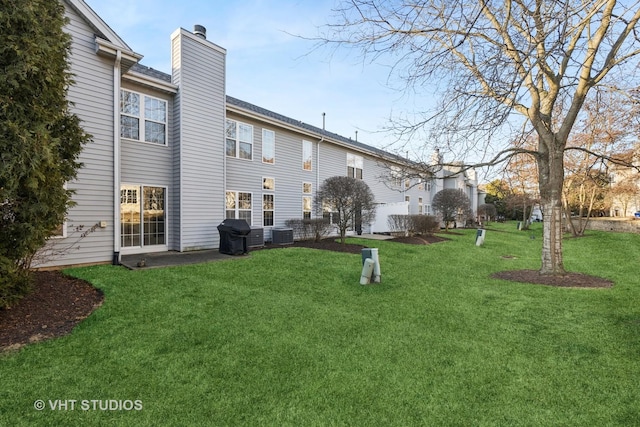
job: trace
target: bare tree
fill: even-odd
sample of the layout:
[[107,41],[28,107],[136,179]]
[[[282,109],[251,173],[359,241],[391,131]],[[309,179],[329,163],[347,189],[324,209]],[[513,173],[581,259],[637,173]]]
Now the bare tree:
[[628,178],[618,183],[617,183],[612,187],[611,192],[612,199],[619,203],[622,208],[621,216],[627,216],[629,205],[640,198],[640,187],[638,184],[637,179],[630,179]]
[[492,218],[496,219],[495,218],[497,214],[497,210],[495,205],[492,203],[485,203],[481,205],[480,205],[477,210],[479,216],[484,216],[486,219],[486,223],[490,222]]
[[456,221],[461,215],[466,220],[466,216],[470,210],[470,200],[463,192],[457,189],[443,189],[435,194],[432,203],[433,208],[442,216],[442,220],[445,224],[445,230],[448,231],[450,223]]
[[[527,230],[530,217],[533,211],[534,204],[539,202],[537,195],[538,171],[534,157],[526,153],[516,153],[508,161],[505,170],[506,180],[509,184],[512,192],[507,199],[507,203],[518,210],[522,209],[522,213],[521,222],[523,230]],[[527,141],[527,147],[533,147],[535,144],[530,137]]]
[[413,90],[420,90],[430,83],[444,95],[433,114],[412,114],[400,119],[402,134],[409,137],[426,129],[437,130],[430,135],[440,147],[463,146],[465,151],[487,145],[491,138],[509,131],[508,125],[519,126],[514,117],[520,117],[520,126],[530,125],[538,138],[535,150],[510,146],[504,149],[485,153],[490,156],[474,166],[496,164],[518,152],[527,152],[535,157],[539,173],[539,190],[542,208],[545,214],[541,274],[562,274],[564,270],[562,254],[562,192],[564,177],[564,157],[568,138],[591,89],[604,83],[607,76],[626,65],[640,53],[640,44],[636,28],[640,19],[640,2],[608,0],[480,0],[472,2],[464,0],[348,0],[337,11],[336,22],[325,27],[319,38],[321,44],[349,45],[360,49],[366,60],[392,60],[393,70]]
[[362,224],[370,222],[375,218],[375,201],[374,196],[368,185],[364,181],[350,177],[344,176],[335,176],[327,179],[323,182],[316,194],[315,199],[315,205],[317,213],[322,213],[326,208],[336,216],[333,221],[338,228],[340,233],[341,243],[345,243],[346,232],[348,228],[356,228]]
[[629,138],[633,127],[629,126],[634,108],[627,108],[625,99],[614,93],[595,90],[593,96],[585,102],[583,118],[575,125],[575,131],[569,138],[567,144],[568,148],[576,147],[580,149],[567,151],[565,155],[565,179],[563,189],[563,202],[569,228],[574,236],[583,236],[592,212],[606,210],[605,202],[609,197],[609,163],[606,159],[615,159],[625,163],[631,163],[631,158],[623,159],[623,153],[631,153],[631,143],[636,138]]

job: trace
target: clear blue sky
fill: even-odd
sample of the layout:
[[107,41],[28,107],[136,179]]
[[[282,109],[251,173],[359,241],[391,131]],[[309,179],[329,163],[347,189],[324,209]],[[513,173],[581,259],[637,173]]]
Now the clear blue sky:
[[110,27],[136,52],[145,55],[140,63],[170,74],[170,34],[179,27],[192,31],[194,23],[207,27],[207,39],[227,49],[227,94],[243,100],[316,126],[322,127],[322,112],[326,113],[326,129],[353,139],[358,129],[358,141],[382,148],[393,139],[389,136],[379,132],[387,123],[392,112],[402,108],[402,95],[387,86],[388,69],[379,64],[362,63],[356,52],[341,51],[331,56],[326,50],[312,52],[315,43],[292,35],[312,37],[317,34],[317,28],[331,21],[335,0],[246,0],[240,1],[200,0],[85,0]]

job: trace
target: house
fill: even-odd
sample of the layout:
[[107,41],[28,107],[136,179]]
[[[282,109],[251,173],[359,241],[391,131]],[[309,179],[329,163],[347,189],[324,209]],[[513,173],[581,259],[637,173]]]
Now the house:
[[75,206],[69,210],[68,219],[37,261],[37,266],[52,266],[118,262],[122,254],[168,251],[186,251],[217,248],[219,244],[217,226],[226,218],[245,219],[251,226],[264,228],[264,239],[270,239],[272,227],[284,226],[286,219],[313,217],[312,202],[314,194],[326,178],[338,175],[349,175],[366,181],[380,204],[402,203],[410,214],[432,214],[430,200],[438,190],[452,184],[465,192],[477,206],[477,183],[474,174],[443,171],[439,180],[384,182],[380,162],[380,150],[226,95],[226,50],[206,39],[206,30],[197,24],[192,32],[181,28],[172,33],[170,48],[172,72],[168,74],[139,64],[143,56],[133,51],[83,0],[59,0],[64,3],[69,23],[66,29],[72,36],[70,66],[76,82],[67,93],[85,130],[93,136],[93,141],[85,147],[80,157],[83,166],[76,180],[67,185],[75,191]]
[[631,164],[633,166],[624,166],[621,164],[613,164],[609,170],[609,180],[611,188],[611,199],[610,216],[617,217],[635,217],[636,212],[640,212],[640,145],[635,148],[619,155],[621,161]]

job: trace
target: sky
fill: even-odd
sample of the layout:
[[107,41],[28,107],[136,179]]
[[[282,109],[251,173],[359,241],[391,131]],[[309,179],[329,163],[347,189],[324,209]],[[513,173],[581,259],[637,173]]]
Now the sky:
[[227,94],[245,101],[321,128],[322,114],[326,112],[326,130],[350,137],[359,141],[382,149],[393,141],[393,137],[382,131],[393,111],[401,109],[405,101],[401,93],[387,85],[389,70],[384,65],[363,62],[356,51],[343,50],[332,53],[326,49],[314,49],[315,42],[301,38],[317,36],[319,27],[331,21],[336,0],[245,0],[241,1],[199,0],[84,0],[136,53],[145,55],[139,63],[170,74],[170,34],[181,27],[192,32],[195,23],[207,28],[207,39],[227,50]]

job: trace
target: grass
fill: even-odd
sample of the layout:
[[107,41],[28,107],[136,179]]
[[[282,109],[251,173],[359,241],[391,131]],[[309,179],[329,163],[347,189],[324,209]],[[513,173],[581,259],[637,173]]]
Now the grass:
[[[293,425],[428,425],[531,426],[640,425],[640,285],[636,268],[640,259],[640,235],[591,232],[586,238],[565,240],[565,265],[572,271],[607,277],[615,282],[613,289],[583,290],[514,283],[487,278],[494,271],[540,267],[540,225],[528,232],[517,232],[513,223],[490,225],[484,247],[474,246],[475,230],[463,230],[448,242],[421,247],[388,242],[373,242],[379,249],[383,284],[374,286],[359,286],[361,256],[297,248],[254,252],[248,258],[182,267],[136,271],[107,266],[72,269],[68,273],[87,280],[105,292],[105,304],[67,337],[26,347],[17,353],[0,356],[0,425],[136,425]],[[83,409],[81,400],[140,400],[143,410],[117,410]],[[77,400],[75,410],[50,410],[55,400]],[[34,400],[43,399],[46,410],[34,410]],[[371,241],[349,239],[354,243],[372,245]]]

